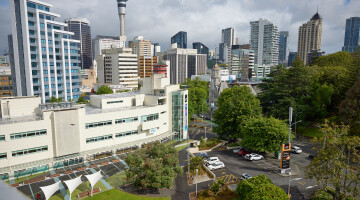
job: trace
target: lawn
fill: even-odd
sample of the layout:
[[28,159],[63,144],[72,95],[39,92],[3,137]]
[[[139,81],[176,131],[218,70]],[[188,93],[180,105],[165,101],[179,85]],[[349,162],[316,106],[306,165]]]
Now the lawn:
[[321,132],[321,129],[313,126],[298,126],[297,129],[297,134],[300,135],[313,138],[315,137],[318,138],[323,137],[323,132]]
[[126,179],[126,175],[125,171],[122,171],[112,176],[105,179],[107,183],[108,182],[112,187],[117,187],[123,185],[127,183]]
[[170,200],[170,198],[168,197],[160,197],[154,198],[156,197],[151,197],[139,196],[123,192],[117,189],[112,189],[94,196],[86,198],[88,200],[101,200],[105,199],[118,200]]
[[41,176],[47,173],[49,173],[49,171],[47,171],[45,172],[39,173],[28,176],[21,177],[14,180],[16,182],[14,183],[19,183],[24,181],[29,180],[33,178]]
[[[72,193],[71,198],[72,199],[78,199],[76,195],[83,192],[91,190],[90,189],[90,183],[87,181],[88,182],[84,182],[78,186],[76,190]],[[98,181],[94,188],[101,188],[101,191],[105,191],[108,189],[99,181]],[[60,193],[50,198],[49,200],[63,200],[64,198],[62,194]],[[68,193],[69,193],[68,189],[67,192]]]
[[169,146],[179,141],[173,140],[164,144],[166,145],[164,146]]
[[[188,147],[188,145],[182,145],[184,146],[180,146],[176,147],[177,152],[178,151],[182,151],[180,150],[184,149]],[[181,143],[179,145],[187,143],[187,140],[186,140]],[[191,141],[190,140],[190,142],[191,142]]]

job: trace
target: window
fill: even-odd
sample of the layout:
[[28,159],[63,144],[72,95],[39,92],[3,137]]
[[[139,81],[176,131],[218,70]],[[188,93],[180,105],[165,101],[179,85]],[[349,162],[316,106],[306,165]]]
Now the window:
[[51,88],[55,88],[55,84],[53,84],[52,83]]
[[59,45],[59,41],[55,41],[55,45]]
[[44,152],[48,151],[48,146],[41,146],[43,147],[38,147],[34,148],[26,149],[16,151],[12,151],[12,156],[15,157],[22,156],[30,154]]
[[43,62],[43,67],[46,67],[47,65],[47,63],[45,62]]
[[45,32],[43,31],[40,32],[42,36],[45,36]]
[[30,12],[28,12],[28,16],[29,18],[33,18],[34,16],[34,14]]
[[44,6],[40,5],[38,5],[38,9],[43,10],[44,10]]
[[57,30],[61,30],[62,29],[58,26],[53,26],[53,28]]
[[50,12],[50,8],[49,7],[45,7],[45,11]]
[[39,14],[39,18],[42,19],[44,19],[45,18],[43,14]]
[[5,135],[0,135],[0,142],[4,142],[5,140]]
[[46,43],[46,40],[45,39],[41,39],[41,43]]
[[33,30],[29,30],[29,35],[35,35],[35,31]]
[[47,26],[48,29],[51,29],[52,27],[49,23]]
[[115,124],[128,123],[138,121],[138,117],[130,117],[132,118],[117,119],[115,120]]
[[79,70],[73,70],[75,69],[71,70],[72,73],[79,73]]
[[142,122],[145,122],[157,120],[159,119],[159,115],[157,112],[156,114],[146,115],[142,116],[141,119]]
[[52,40],[48,40],[48,44],[52,44],[54,42]]
[[42,47],[42,51],[46,51],[46,47]]
[[167,112],[165,111],[164,111],[159,114],[165,114]]
[[130,131],[119,133],[118,133],[114,136],[117,138],[127,136],[133,135],[137,135],[138,133],[138,131],[136,130],[132,130],[134,131]]
[[36,51],[36,47],[32,46],[30,46],[30,51]]
[[54,34],[55,39],[56,38],[59,38],[59,35],[58,34]]
[[28,21],[28,25],[30,26],[34,26],[36,24],[34,22],[30,21]]
[[5,159],[7,159],[7,154],[5,153],[0,153],[0,160]]
[[70,43],[70,46],[77,46],[77,43]]
[[28,7],[36,9],[36,5],[33,3],[28,2],[27,5]]
[[52,20],[50,16],[46,16],[47,21],[48,20]]
[[48,74],[48,70],[43,70],[44,75],[45,74]]
[[35,62],[33,62],[31,63],[32,67],[37,67],[37,63]]
[[52,33],[50,32],[48,32],[48,36],[51,37],[52,35]]
[[67,35],[63,35],[63,38],[67,39],[68,38]]
[[78,53],[78,51],[76,50],[71,49],[70,52],[71,53]]
[[97,137],[89,138],[86,139],[86,143],[90,143],[103,141],[112,139],[113,138],[112,134],[110,135],[101,136]]
[[100,127],[105,126],[112,125],[112,120],[107,120],[109,121],[98,122],[90,123],[86,123],[85,126],[86,129]]
[[62,88],[62,85],[60,84],[58,84],[58,88]]
[[53,52],[53,48],[49,48],[49,52]]
[[48,77],[44,77],[44,81],[47,82],[48,81]]
[[44,87],[45,89],[49,89],[49,85],[45,85]]
[[64,53],[68,53],[68,49],[64,49]]
[[31,54],[31,59],[37,59],[37,58],[36,54]]
[[41,130],[31,131],[18,133],[10,134],[10,138],[11,140],[22,139],[30,137],[32,137],[46,135],[47,135],[47,131],[48,130],[45,129]]
[[32,70],[32,75],[37,75],[37,70]]
[[30,43],[36,43],[36,40],[34,38],[30,38]]
[[40,27],[43,28],[45,27],[45,24],[44,23],[40,23]]

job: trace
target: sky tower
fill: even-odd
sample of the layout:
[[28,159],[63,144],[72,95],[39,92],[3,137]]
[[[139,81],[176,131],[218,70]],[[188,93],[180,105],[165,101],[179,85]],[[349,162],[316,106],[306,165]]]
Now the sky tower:
[[129,0],[117,0],[118,6],[118,11],[120,22],[120,36],[125,36],[125,22],[126,6],[126,2]]

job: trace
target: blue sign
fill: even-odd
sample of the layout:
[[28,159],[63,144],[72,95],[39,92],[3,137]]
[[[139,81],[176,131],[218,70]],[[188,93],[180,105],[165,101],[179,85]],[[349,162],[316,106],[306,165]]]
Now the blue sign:
[[185,131],[187,131],[188,127],[187,126],[188,118],[187,105],[186,103],[185,105]]

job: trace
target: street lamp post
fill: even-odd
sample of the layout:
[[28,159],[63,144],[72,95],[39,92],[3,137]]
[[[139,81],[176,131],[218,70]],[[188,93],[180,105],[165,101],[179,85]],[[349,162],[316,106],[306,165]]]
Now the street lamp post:
[[196,169],[196,181],[195,179],[196,183],[196,200],[197,198],[197,181],[198,183],[197,179],[198,169]]
[[206,135],[206,125],[205,128],[205,140],[207,138]]
[[[301,112],[297,112],[295,116],[295,123],[296,121],[295,126],[295,138],[297,138],[296,129],[297,127],[296,125],[297,121],[296,123],[297,117],[297,116],[299,113],[303,113]],[[298,121],[301,122],[301,121],[302,120]]]

